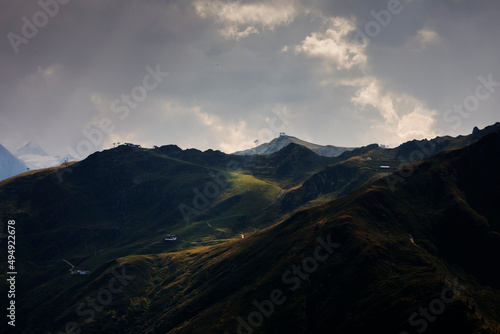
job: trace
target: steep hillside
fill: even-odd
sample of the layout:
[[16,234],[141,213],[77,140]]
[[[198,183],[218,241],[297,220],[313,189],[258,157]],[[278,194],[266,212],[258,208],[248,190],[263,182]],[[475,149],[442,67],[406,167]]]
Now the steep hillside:
[[288,211],[292,210],[318,198],[321,194],[328,194],[332,198],[336,198],[344,195],[352,191],[365,184],[387,175],[392,170],[393,172],[396,168],[386,168],[381,166],[397,165],[398,161],[365,161],[361,158],[357,157],[353,157],[348,160],[326,167],[323,171],[316,173],[303,183],[302,186],[287,193],[282,200],[280,205],[283,211]]

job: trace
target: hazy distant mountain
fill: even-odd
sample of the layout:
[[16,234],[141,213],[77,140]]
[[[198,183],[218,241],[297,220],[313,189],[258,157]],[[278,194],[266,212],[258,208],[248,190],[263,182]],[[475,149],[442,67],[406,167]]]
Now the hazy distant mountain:
[[334,157],[338,156],[344,152],[352,150],[352,148],[340,147],[335,146],[331,145],[320,145],[311,143],[297,138],[292,136],[283,135],[279,137],[272,140],[271,142],[262,144],[254,148],[236,152],[232,154],[239,155],[251,155],[253,154],[266,155],[274,153],[280,150],[290,144],[293,143],[303,146],[309,149],[319,155],[329,157]]
[[58,165],[60,164],[59,160],[57,157],[49,156],[44,156],[29,154],[25,155],[19,156],[19,159],[25,162],[26,165],[31,169],[39,169],[57,166]]
[[59,155],[53,156],[50,155],[38,144],[31,141],[16,150],[16,156],[21,160],[31,169],[39,169],[52,167],[57,166],[66,161],[73,161],[78,160],[69,154],[62,158]]
[[2,180],[18,174],[26,171],[27,167],[25,163],[19,159],[14,156],[11,152],[7,150],[4,146],[0,145],[0,180]]
[[64,162],[75,161],[79,160],[69,154],[68,154],[61,158],[59,155],[56,155],[55,158],[57,158],[60,164]]
[[31,141],[16,150],[15,154],[16,156],[31,155],[48,156],[48,154],[41,148],[39,144],[38,144]]

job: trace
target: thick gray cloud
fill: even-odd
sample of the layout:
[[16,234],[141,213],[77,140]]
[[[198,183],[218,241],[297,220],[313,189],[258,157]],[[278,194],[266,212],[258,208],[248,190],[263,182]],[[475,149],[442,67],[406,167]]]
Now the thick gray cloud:
[[[406,0],[348,1],[221,1],[156,1],[92,0],[83,2],[47,0],[24,2],[0,1],[0,142],[12,150],[29,140],[36,140],[50,153],[65,155],[69,149],[79,153],[111,147],[114,142],[130,141],[147,146],[175,143],[182,147],[211,148],[230,152],[250,146],[255,139],[266,140],[282,131],[321,144],[357,146],[376,142],[395,145],[405,140],[449,133],[454,135],[470,132],[473,126],[483,126],[499,121],[500,86],[481,87],[476,98],[476,87],[486,80],[500,81],[500,70],[497,65],[500,49],[497,39],[500,30],[498,1],[428,1]],[[150,71],[168,72],[156,86]],[[38,26],[36,33],[22,27],[35,21]],[[467,107],[453,109],[454,104],[463,104]],[[361,40],[359,30],[369,39]],[[380,13],[378,24],[373,13]],[[107,131],[98,129],[104,124]]]

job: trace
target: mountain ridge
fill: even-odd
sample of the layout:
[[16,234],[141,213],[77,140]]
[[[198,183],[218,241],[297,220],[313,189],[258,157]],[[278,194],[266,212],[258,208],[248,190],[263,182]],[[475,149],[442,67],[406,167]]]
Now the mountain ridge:
[[331,145],[320,145],[311,143],[292,136],[284,135],[280,135],[279,137],[274,139],[268,143],[264,143],[254,148],[249,149],[241,151],[234,152],[233,155],[251,155],[253,154],[266,155],[274,153],[280,150],[290,144],[293,143],[303,146],[309,149],[319,155],[329,157],[335,157],[341,154],[346,151],[352,150],[352,148],[340,147],[335,146]]
[[409,164],[417,164],[423,159],[446,150],[451,150],[471,144],[489,134],[500,130],[500,121],[481,130],[475,127],[471,134],[454,137],[447,136],[439,137],[429,140],[415,140],[404,143],[397,147],[390,149],[382,148],[375,144],[345,152],[336,158],[338,162],[330,165],[320,172],[312,176],[299,187],[286,194],[282,200],[281,205],[283,209],[288,210],[298,207],[317,198],[322,194],[333,194],[337,197],[346,194],[350,191],[378,177],[384,176]]
[[32,141],[29,141],[29,142],[25,144],[17,149],[15,155],[18,156],[30,154],[42,156],[47,156],[49,155],[39,144]]

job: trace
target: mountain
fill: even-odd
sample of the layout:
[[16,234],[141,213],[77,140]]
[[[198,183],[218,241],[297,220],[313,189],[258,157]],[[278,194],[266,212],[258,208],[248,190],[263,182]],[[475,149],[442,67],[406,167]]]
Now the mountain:
[[65,156],[61,158],[59,155],[57,155],[54,157],[58,160],[59,164],[61,164],[65,162],[75,161],[79,160],[77,159],[71,155],[70,154],[66,154]]
[[49,156],[48,155],[38,144],[31,141],[20,147],[16,150],[16,156],[29,155]]
[[351,148],[337,147],[332,145],[328,145],[324,146],[311,143],[307,142],[292,136],[284,135],[280,135],[279,137],[272,140],[271,142],[262,144],[254,148],[246,150],[233,153],[233,154],[238,155],[250,155],[254,154],[265,155],[277,152],[278,151],[290,144],[293,143],[307,148],[319,155],[329,157],[334,157],[338,156],[344,152],[351,150]]
[[[92,154],[83,161],[35,171],[0,182],[0,225],[4,234],[8,220],[16,219],[16,237],[23,246],[17,248],[16,308],[19,333],[75,332],[104,333],[369,333],[494,333],[500,329],[500,268],[497,260],[500,253],[500,220],[497,208],[500,197],[500,180],[495,168],[500,162],[500,130],[474,130],[472,135],[437,140],[435,152],[425,141],[427,158],[408,164],[418,142],[387,151],[376,144],[358,148],[336,157],[322,157],[303,146],[293,143],[270,155],[228,155],[218,151],[181,150],[175,144],[149,149],[122,146]],[[287,208],[283,200],[298,189],[320,191],[313,200]],[[0,262],[0,286],[8,290],[6,262]],[[326,176],[323,191],[305,185]],[[70,269],[90,271],[87,275],[70,274]],[[469,145],[439,152],[443,148],[458,145],[458,141]],[[7,248],[0,246],[0,257],[7,258]],[[172,233],[178,237],[174,242],[163,239]],[[0,305],[7,308],[4,297]],[[388,163],[389,169],[379,167]]]
[[14,156],[11,152],[7,150],[4,146],[0,145],[0,181],[21,173],[26,172],[27,167],[24,162]]
[[47,168],[57,166],[67,161],[73,161],[77,160],[77,159],[68,154],[63,158],[58,157],[60,156],[52,156],[47,153],[39,144],[33,142],[29,142],[16,150],[16,156],[26,164],[29,168],[34,170],[39,169]]
[[35,170],[40,169],[57,166],[58,165],[62,163],[58,157],[50,156],[44,156],[31,154],[27,154],[25,155],[21,155],[17,157],[24,162],[30,169]]

